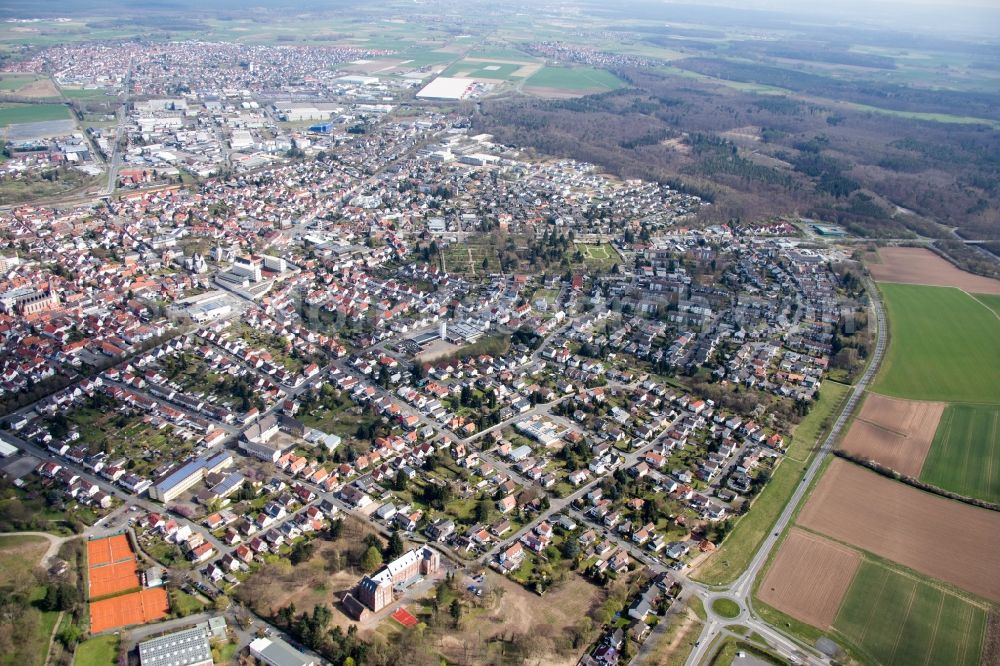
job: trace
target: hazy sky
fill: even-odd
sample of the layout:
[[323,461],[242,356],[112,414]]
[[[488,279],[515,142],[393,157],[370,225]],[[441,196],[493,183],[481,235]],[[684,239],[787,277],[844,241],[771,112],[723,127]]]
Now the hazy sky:
[[717,5],[738,8],[769,10],[798,15],[803,18],[823,16],[833,18],[840,24],[855,24],[859,26],[875,23],[885,27],[892,27],[904,30],[938,31],[952,33],[968,33],[1000,41],[1000,0],[762,0],[664,0],[669,4],[688,4]]

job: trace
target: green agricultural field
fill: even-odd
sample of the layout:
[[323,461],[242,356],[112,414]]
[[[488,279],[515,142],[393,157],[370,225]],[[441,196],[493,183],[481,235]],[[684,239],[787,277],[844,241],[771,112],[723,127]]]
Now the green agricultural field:
[[452,62],[458,57],[458,54],[439,51],[428,49],[414,49],[412,50],[404,51],[398,54],[384,57],[387,59],[404,61],[406,66],[413,68]]
[[1000,407],[976,405],[949,405],[943,414],[930,450],[921,471],[921,480],[964,495],[1000,503]]
[[986,610],[953,593],[875,562],[865,560],[860,567],[842,604],[833,628],[854,644],[863,656],[886,666],[921,664],[942,664],[975,666],[979,664],[986,624]]
[[117,98],[115,94],[109,95],[109,90],[102,89],[62,88],[62,92],[66,98],[76,100],[83,102],[115,102]]
[[1000,404],[1000,343],[1000,319],[965,292],[952,288],[879,283],[887,305],[890,333],[889,349],[873,390],[888,395],[908,399]]
[[463,60],[454,64],[445,71],[443,75],[449,77],[463,77],[483,79],[510,80],[516,78],[513,74],[523,66],[519,64],[481,61],[467,61]]
[[993,310],[1000,317],[1000,295],[974,294],[974,298]]
[[17,90],[32,82],[45,78],[46,77],[34,74],[12,74],[6,73],[0,76],[0,91],[7,92],[12,92]]
[[754,502],[749,512],[740,518],[717,552],[697,572],[695,577],[698,581],[713,585],[731,583],[747,567],[761,543],[782,512],[795,488],[799,483],[817,442],[832,424],[836,411],[842,404],[849,390],[848,386],[826,380],[822,385],[820,399],[796,428],[788,446],[786,459],[778,466],[771,479]]
[[68,119],[70,116],[67,108],[60,104],[33,104],[1,103],[0,108],[0,128],[13,124]]
[[555,89],[568,91],[591,92],[599,92],[621,88],[627,85],[608,71],[589,67],[544,67],[526,81],[526,85],[530,87]]
[[513,48],[499,47],[485,47],[481,49],[472,51],[467,56],[471,58],[487,59],[522,60],[535,60],[535,58],[524,52]]

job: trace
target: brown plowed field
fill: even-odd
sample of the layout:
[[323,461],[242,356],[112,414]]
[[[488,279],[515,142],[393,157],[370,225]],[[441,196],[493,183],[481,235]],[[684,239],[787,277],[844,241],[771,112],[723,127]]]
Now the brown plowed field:
[[868,458],[908,476],[918,477],[935,435],[941,415],[945,407],[944,403],[903,400],[869,393],[862,409],[840,445],[841,449],[854,455]]
[[878,253],[881,263],[869,263],[868,268],[874,279],[878,281],[956,287],[971,293],[1000,294],[1000,281],[972,274],[961,270],[931,251],[923,248],[890,247],[878,249]]
[[144,624],[167,616],[169,609],[167,593],[164,588],[152,588],[90,603],[91,633],[98,633],[109,629],[138,624]]
[[813,534],[797,529],[792,529],[779,551],[758,591],[758,597],[766,603],[795,618],[822,629],[830,627],[835,619],[843,598],[852,582],[861,558],[859,552]]
[[1000,513],[949,500],[892,480],[841,459],[834,459],[799,516],[797,523],[992,600],[1000,600]]

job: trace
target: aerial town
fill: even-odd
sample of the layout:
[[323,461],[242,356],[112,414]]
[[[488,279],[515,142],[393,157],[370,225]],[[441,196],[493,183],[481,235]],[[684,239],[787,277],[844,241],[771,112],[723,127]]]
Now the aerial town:
[[[37,663],[153,666],[377,664],[577,663],[592,666],[668,662],[664,646],[704,651],[685,624],[734,617],[766,659],[734,663],[842,663],[796,642],[693,576],[700,566],[732,566],[742,600],[767,558],[721,551],[735,528],[761,514],[760,541],[782,509],[766,496],[808,487],[815,469],[806,467],[869,359],[883,350],[881,307],[872,304],[861,265],[842,228],[792,216],[702,224],[696,218],[714,201],[679,185],[613,176],[599,165],[502,141],[476,129],[477,101],[519,86],[504,76],[536,65],[468,63],[449,68],[378,46],[122,40],[58,42],[6,59],[3,74],[43,82],[67,96],[73,117],[14,123],[4,129],[0,187],[34,188],[44,196],[7,198],[0,210],[0,531],[42,532],[59,525],[37,588],[52,644]],[[522,47],[532,57],[606,69],[651,66],[649,59],[541,39]]]

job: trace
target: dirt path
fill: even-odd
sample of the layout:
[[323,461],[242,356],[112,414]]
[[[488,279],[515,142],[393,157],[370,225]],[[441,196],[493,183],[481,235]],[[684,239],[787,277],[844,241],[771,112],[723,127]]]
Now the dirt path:
[[52,654],[52,648],[56,633],[58,631],[64,616],[64,611],[60,611],[56,621],[50,634],[47,646],[46,657],[44,664],[48,666],[51,660]]
[[683,621],[677,633],[670,642],[662,649],[668,653],[672,653],[687,636],[687,634],[693,625],[697,622],[697,618],[689,608],[686,613]]
[[46,565],[54,558],[62,544],[67,541],[77,537],[61,537],[44,532],[16,532],[0,533],[0,536],[11,536],[26,535],[43,537],[49,540],[49,545],[45,553],[41,559],[42,564]]
[[1000,313],[996,312],[995,310],[985,303],[977,298],[975,294],[967,291],[964,292],[968,295],[977,303],[988,310],[993,316],[1000,320]]

